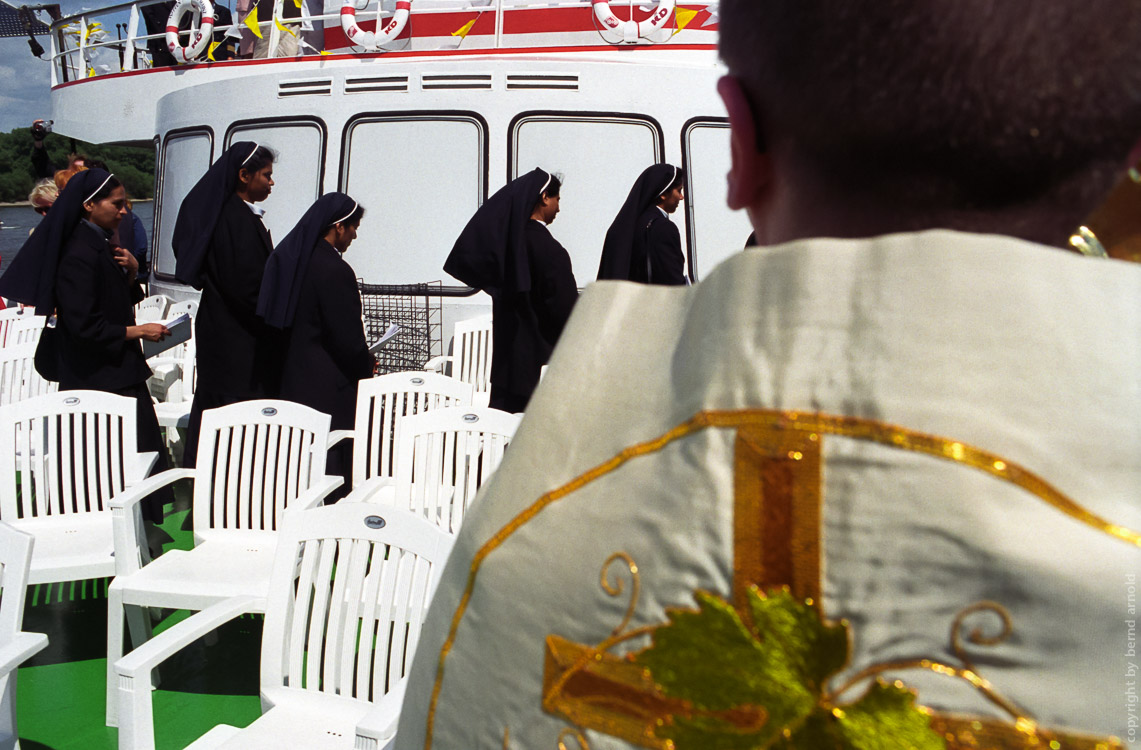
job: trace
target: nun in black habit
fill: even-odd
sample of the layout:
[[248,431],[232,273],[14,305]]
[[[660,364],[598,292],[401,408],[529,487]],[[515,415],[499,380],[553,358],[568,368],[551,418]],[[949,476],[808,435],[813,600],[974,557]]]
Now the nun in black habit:
[[[335,192],[321,196],[277,246],[267,263],[256,311],[269,326],[286,331],[285,357],[280,396],[331,415],[331,429],[352,429],[354,425],[358,382],[374,375],[375,360],[368,347],[362,321],[362,304],[354,270],[342,257],[355,238],[365,210],[346,194]],[[345,477],[342,494],[351,486],[351,445],[342,445],[330,451],[327,473]]]
[[627,198],[606,234],[597,280],[622,280],[663,285],[683,285],[687,283],[679,231],[668,217],[683,198],[683,170],[668,164],[655,164],[644,170],[635,182]]
[[546,364],[577,299],[577,289],[568,252],[546,230],[559,210],[560,183],[558,178],[538,168],[506,185],[483,204],[464,228],[443,268],[454,277],[491,295],[493,306],[493,344],[490,407],[516,413],[524,410],[538,382],[542,366]]
[[176,279],[203,291],[195,323],[197,367],[197,382],[190,416],[183,465],[194,466],[202,411],[246,400],[278,396],[282,342],[255,313],[266,262],[273,249],[271,237],[261,218],[264,211],[255,204],[268,198],[272,188],[273,152],[251,141],[234,143],[188,193],[179,210],[172,242],[176,258]]
[[[151,374],[142,352],[140,340],[160,341],[171,332],[159,322],[136,325],[133,306],[145,296],[137,280],[137,261],[127,249],[111,245],[108,240],[127,213],[126,190],[114,176],[101,169],[89,169],[73,176],[0,280],[0,295],[34,306],[38,315],[57,315],[55,328],[45,328],[36,351],[36,367],[45,378],[59,382],[60,390],[98,390],[136,399],[137,450],[159,454],[153,473],[167,468],[166,450],[146,383]],[[142,507],[144,519],[161,522],[164,503],[174,500],[169,488],[151,495]]]

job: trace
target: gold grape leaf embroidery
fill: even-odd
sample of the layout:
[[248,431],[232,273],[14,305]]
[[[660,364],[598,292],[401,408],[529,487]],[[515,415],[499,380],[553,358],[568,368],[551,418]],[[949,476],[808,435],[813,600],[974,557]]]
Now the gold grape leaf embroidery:
[[[910,747],[916,750],[944,750],[944,739],[930,728],[930,717],[914,705],[915,695],[901,686],[875,681],[861,698],[850,704],[839,704],[827,690],[828,680],[847,664],[849,649],[847,625],[825,623],[810,602],[797,601],[785,588],[763,593],[753,586],[746,595],[753,625],[747,625],[732,605],[710,593],[696,592],[697,610],[671,610],[668,622],[653,630],[651,646],[633,656],[633,662],[647,669],[656,688],[664,697],[682,700],[693,710],[669,716],[654,732],[657,738],[670,741],[677,750],[829,747],[833,748]],[[732,718],[744,714],[762,717],[758,726],[746,728]]]

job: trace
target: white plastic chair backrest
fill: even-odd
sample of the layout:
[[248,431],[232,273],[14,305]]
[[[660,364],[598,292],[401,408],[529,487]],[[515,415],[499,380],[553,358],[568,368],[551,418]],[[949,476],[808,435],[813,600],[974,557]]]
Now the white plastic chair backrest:
[[5,347],[24,344],[37,344],[42,334],[47,318],[43,316],[32,315],[22,317],[10,322],[6,334]]
[[36,342],[0,347],[0,406],[19,402],[36,396],[55,392],[58,388],[58,383],[46,380],[35,370],[34,359],[37,343]]
[[288,515],[281,528],[270,585],[264,628],[261,659],[261,687],[280,686],[326,693],[375,703],[400,683],[410,667],[431,597],[454,540],[437,527],[407,512],[364,503],[344,503]]
[[0,643],[4,644],[11,643],[21,630],[23,617],[26,590],[34,539],[31,535],[16,529],[0,520]]
[[194,483],[193,514],[195,536],[201,538],[202,532],[226,530],[275,530],[290,502],[325,475],[326,455],[330,416],[308,407],[288,401],[252,400],[203,412],[196,463],[197,476]]
[[453,363],[452,376],[472,385],[477,393],[489,393],[492,352],[492,315],[486,315],[455,323],[453,339]]
[[178,357],[180,372],[179,380],[171,386],[167,393],[166,402],[174,402],[191,401],[195,391],[197,370],[196,345],[193,336],[190,340],[174,348],[179,350]]
[[445,407],[470,405],[474,386],[451,377],[431,372],[417,371],[393,373],[359,382],[354,433],[353,486],[357,487],[373,477],[393,477],[396,454],[396,435],[402,420],[407,416]]
[[0,346],[5,346],[11,343],[15,343],[15,339],[9,342],[7,337],[9,329],[15,324],[26,321],[33,318],[39,318],[42,322],[43,318],[35,315],[34,308],[28,307],[10,307],[0,311]]
[[165,318],[173,318],[185,313],[189,315],[192,319],[196,317],[199,305],[198,300],[186,300],[178,302],[174,302],[170,304],[166,311]]
[[395,501],[399,507],[406,507],[454,534],[458,532],[465,513],[480,488],[498,466],[520,420],[520,416],[485,407],[453,407],[408,417],[403,420],[398,437],[398,454],[395,485]]
[[135,308],[135,317],[138,324],[163,320],[166,316],[167,309],[170,303],[170,299],[165,295],[153,295],[144,299],[137,304]]
[[126,477],[137,461],[136,403],[134,399],[98,391],[79,390],[54,393],[0,407],[0,519],[11,521],[36,517],[99,512],[110,512],[107,502],[123,489]]

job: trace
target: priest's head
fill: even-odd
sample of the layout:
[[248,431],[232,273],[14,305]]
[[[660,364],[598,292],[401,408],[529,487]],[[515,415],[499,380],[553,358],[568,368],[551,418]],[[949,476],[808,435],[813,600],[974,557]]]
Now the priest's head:
[[1141,151],[1141,3],[1123,0],[721,0],[721,51],[731,74],[718,85],[732,120],[732,166],[729,182],[729,206],[747,209],[762,245],[819,235],[853,237],[937,227],[999,233],[1061,246]]

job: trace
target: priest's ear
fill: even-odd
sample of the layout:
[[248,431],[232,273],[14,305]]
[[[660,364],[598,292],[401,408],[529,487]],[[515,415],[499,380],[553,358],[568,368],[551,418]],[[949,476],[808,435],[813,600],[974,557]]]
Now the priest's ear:
[[771,183],[771,160],[759,130],[756,116],[742,82],[734,76],[725,76],[718,81],[718,91],[729,114],[731,133],[731,166],[728,176],[728,189],[727,202],[730,209],[756,209],[762,201],[765,192]]

